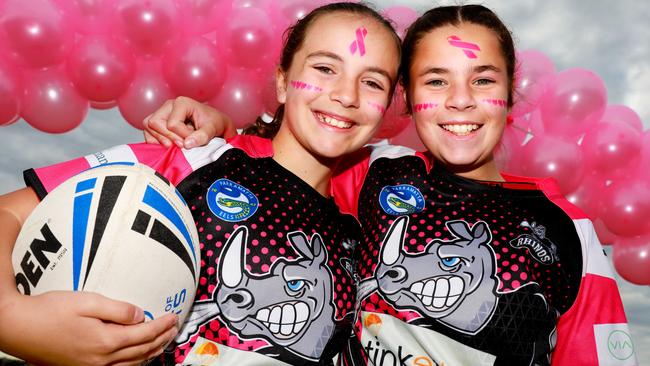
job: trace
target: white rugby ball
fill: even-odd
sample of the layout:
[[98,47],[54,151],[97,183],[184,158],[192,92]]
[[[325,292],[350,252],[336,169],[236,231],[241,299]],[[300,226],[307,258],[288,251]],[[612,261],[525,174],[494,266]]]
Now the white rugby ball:
[[198,236],[192,215],[184,200],[171,184],[146,165],[128,163],[118,163],[100,166],[83,172],[67,180],[47,195],[26,220],[17,239],[12,256],[17,288],[24,294],[35,295],[55,290],[89,291],[134,304],[144,309],[146,318],[152,319],[170,312],[178,314],[181,325],[191,308],[199,279],[200,253]]

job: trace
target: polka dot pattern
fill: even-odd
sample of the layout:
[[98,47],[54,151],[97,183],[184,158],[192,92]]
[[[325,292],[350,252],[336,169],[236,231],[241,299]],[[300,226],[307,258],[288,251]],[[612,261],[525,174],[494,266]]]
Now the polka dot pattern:
[[[326,199],[304,182],[269,158],[250,158],[240,149],[231,149],[224,153],[219,159],[195,171],[178,186],[190,207],[198,229],[202,254],[199,284],[195,301],[212,301],[218,281],[219,258],[225,244],[233,231],[241,225],[248,227],[248,241],[246,249],[246,267],[251,276],[262,276],[269,273],[278,259],[298,260],[301,256],[287,239],[287,234],[294,231],[301,231],[311,238],[318,233],[322,238],[327,250],[327,265],[332,278],[332,292],[330,301],[334,305],[335,314],[331,324],[335,327],[350,327],[348,314],[354,310],[354,281],[342,263],[342,259],[351,258],[352,253],[341,244],[345,241],[360,240],[360,229],[357,221],[349,215],[341,215],[331,199]],[[259,199],[259,206],[254,215],[241,222],[227,222],[213,214],[206,200],[206,193],[211,184],[222,177],[241,185],[252,192]],[[218,343],[242,350],[259,351],[277,355],[280,360],[285,355],[293,360],[296,355],[289,355],[285,347],[274,346],[268,339],[243,339],[219,317],[200,327],[199,333],[193,336],[190,341],[177,347],[175,355],[176,362],[181,362],[200,336]]]

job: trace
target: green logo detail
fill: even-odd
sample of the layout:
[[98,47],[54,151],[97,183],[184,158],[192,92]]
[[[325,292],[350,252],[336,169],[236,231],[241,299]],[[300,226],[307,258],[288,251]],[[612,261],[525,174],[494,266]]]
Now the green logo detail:
[[610,333],[607,341],[608,349],[611,355],[615,358],[619,360],[624,360],[628,359],[634,355],[634,347],[630,335],[624,331],[619,330],[615,330]]

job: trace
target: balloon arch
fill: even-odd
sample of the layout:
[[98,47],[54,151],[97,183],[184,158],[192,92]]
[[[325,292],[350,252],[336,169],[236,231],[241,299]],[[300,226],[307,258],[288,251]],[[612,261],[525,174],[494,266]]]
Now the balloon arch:
[[[279,56],[282,31],[296,19],[325,0],[293,0],[5,0],[0,2],[0,126],[14,123],[21,117],[34,128],[49,133],[64,133],[77,127],[84,119],[89,108],[105,109],[117,106],[127,122],[141,129],[141,121],[165,100],[180,95],[185,95],[216,106],[228,113],[240,127],[264,112],[274,111],[276,106],[272,76],[275,62]],[[518,52],[518,62],[516,102],[498,154],[504,170],[520,175],[556,177],[564,194],[594,221],[598,235],[605,244],[613,244],[613,261],[618,273],[633,283],[650,285],[650,137],[637,114],[625,105],[607,105],[607,90],[601,79],[591,71],[577,68],[557,72],[552,61],[538,50]],[[402,115],[402,97],[395,97],[378,137],[415,147],[421,146],[409,117]],[[384,14],[393,20],[400,33],[418,16],[410,7],[395,6],[384,9]]]

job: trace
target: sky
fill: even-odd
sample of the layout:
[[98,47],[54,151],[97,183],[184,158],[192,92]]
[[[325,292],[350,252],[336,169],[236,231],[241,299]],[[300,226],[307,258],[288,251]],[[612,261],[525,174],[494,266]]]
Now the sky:
[[[646,129],[650,128],[650,29],[647,25],[650,2],[627,0],[576,0],[572,1],[546,0],[488,1],[480,2],[493,9],[513,32],[518,50],[534,49],[543,52],[553,60],[558,71],[577,67],[591,70],[602,78],[607,88],[609,104],[623,104],[635,110],[641,118]],[[81,126],[71,132],[59,135],[46,134],[35,130],[22,121],[6,127],[0,127],[0,194],[23,187],[22,170],[42,166],[84,155],[118,144],[142,141],[142,134],[124,121],[116,108],[106,111],[90,110],[87,118]],[[619,278],[618,281],[640,364],[650,366],[650,286],[635,286]],[[375,2],[380,8],[395,5],[407,5],[420,12],[434,5],[476,3],[471,1],[382,0]]]

